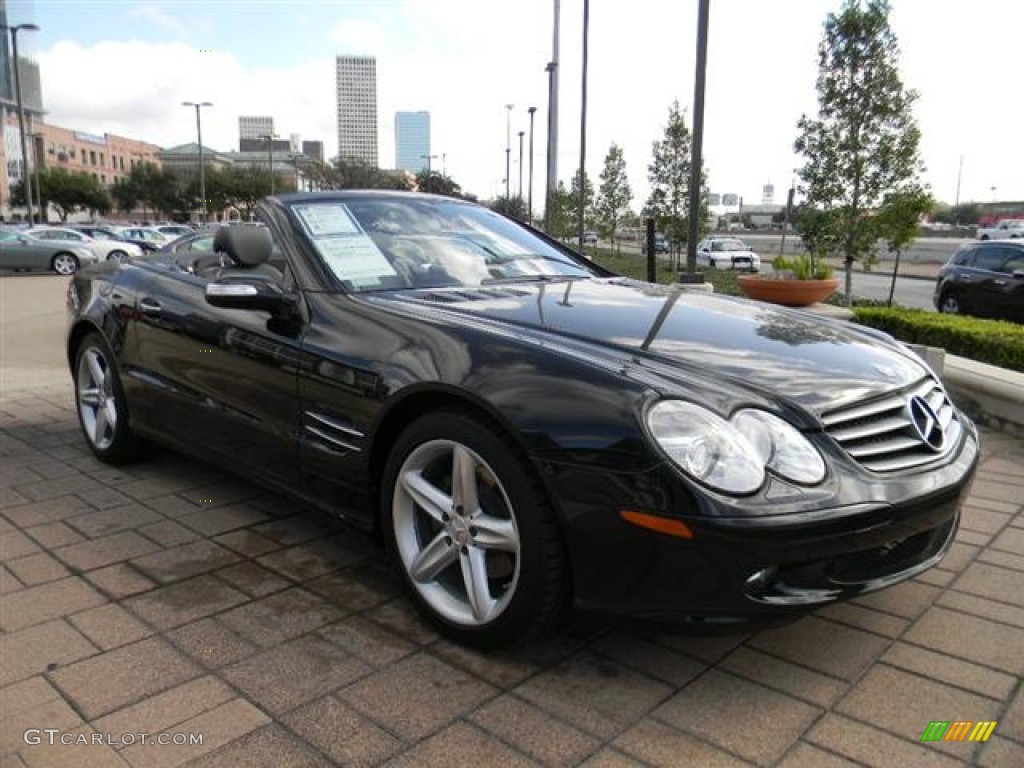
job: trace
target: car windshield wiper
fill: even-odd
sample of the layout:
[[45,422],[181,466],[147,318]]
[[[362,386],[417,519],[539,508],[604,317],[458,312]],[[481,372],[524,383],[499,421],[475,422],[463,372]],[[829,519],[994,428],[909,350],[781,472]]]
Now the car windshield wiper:
[[482,285],[523,282],[562,282],[576,280],[584,280],[592,278],[588,275],[560,275],[538,274],[533,274],[529,275],[524,275],[500,277],[488,278],[481,280]]

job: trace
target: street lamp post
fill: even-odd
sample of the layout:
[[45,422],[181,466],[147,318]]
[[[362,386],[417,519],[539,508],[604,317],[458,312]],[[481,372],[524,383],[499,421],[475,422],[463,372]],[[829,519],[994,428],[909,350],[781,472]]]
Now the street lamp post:
[[276,136],[272,134],[265,134],[258,137],[267,140],[268,144],[268,166],[270,174],[270,193],[271,195],[275,194],[275,176],[273,164],[273,141]]
[[18,30],[38,31],[39,27],[34,24],[20,24],[15,26],[0,25],[0,29],[11,32],[12,48],[12,59],[14,72],[15,90],[23,165],[22,177],[29,224],[35,223],[33,215],[33,208],[32,187],[27,150],[24,106],[22,96],[17,38]]
[[205,175],[201,126],[201,108],[213,106],[211,102],[197,102],[185,101],[181,105],[195,108],[197,129],[199,173],[201,204],[200,223],[206,223],[208,211],[207,210],[207,204],[205,182]]
[[519,199],[522,200],[523,196],[523,143],[525,132],[523,131],[518,131],[519,145],[519,171],[518,194]]
[[552,59],[545,68],[549,76],[548,87],[547,175],[546,180],[545,210],[544,227],[546,232],[551,233],[553,223],[552,212],[554,196],[557,189],[557,154],[558,132],[559,50],[560,0],[554,0],[553,45]]
[[533,222],[532,211],[533,174],[534,160],[534,117],[538,107],[529,107],[528,110],[530,121],[529,152],[529,167],[527,203],[528,207],[528,222],[532,225]]
[[33,140],[33,156],[36,160],[33,164],[34,181],[36,198],[39,210],[39,223],[44,224],[48,223],[48,204],[44,203],[40,179],[40,163],[39,159],[42,155],[42,150],[45,139],[44,134],[40,133],[29,134]]
[[513,104],[506,104],[507,116],[506,147],[506,166],[505,181],[506,201],[510,200],[510,160],[511,146],[510,142],[511,132],[511,113],[514,108]]
[[580,157],[578,186],[579,192],[578,227],[578,247],[581,253],[584,249],[585,212],[586,210],[586,177],[585,168],[586,144],[587,92],[588,60],[589,21],[589,0],[584,0],[583,15],[582,64],[581,97]]

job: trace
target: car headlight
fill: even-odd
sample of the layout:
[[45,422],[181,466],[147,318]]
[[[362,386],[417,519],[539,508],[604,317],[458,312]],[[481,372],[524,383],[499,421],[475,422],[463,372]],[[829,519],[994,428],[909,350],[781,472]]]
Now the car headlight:
[[825,478],[825,462],[816,449],[799,431],[783,420],[769,413],[754,409],[743,409],[727,420],[698,405],[676,400],[665,400],[654,405],[647,413],[647,426],[655,441],[684,472],[699,481],[724,492],[739,495],[752,493],[762,486],[768,469],[790,481],[812,486]]
[[781,476],[800,484],[811,485],[821,482],[825,476],[824,460],[812,444],[797,430],[785,421],[767,412],[753,409],[745,409],[734,414],[730,422],[754,447],[762,464]]
[[654,439],[676,465],[693,478],[721,491],[738,495],[752,493],[763,485],[765,470],[755,448],[746,437],[727,421],[700,406],[676,400],[665,400],[654,405],[647,413],[647,426]]

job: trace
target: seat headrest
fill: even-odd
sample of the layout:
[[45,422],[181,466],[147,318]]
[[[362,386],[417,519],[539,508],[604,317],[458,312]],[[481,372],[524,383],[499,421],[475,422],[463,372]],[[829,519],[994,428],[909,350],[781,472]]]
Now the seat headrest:
[[256,266],[267,261],[271,255],[273,244],[269,230],[263,226],[223,226],[219,228],[214,238],[213,248],[215,253],[225,253],[235,262],[244,267]]

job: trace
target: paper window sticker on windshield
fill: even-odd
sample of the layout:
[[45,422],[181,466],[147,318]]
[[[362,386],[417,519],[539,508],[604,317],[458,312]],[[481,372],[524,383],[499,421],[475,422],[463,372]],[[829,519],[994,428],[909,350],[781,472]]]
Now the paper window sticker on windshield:
[[363,231],[346,206],[342,204],[295,205],[294,209],[310,236],[314,238],[337,235],[343,235],[362,234]]
[[339,279],[349,282],[357,287],[380,284],[381,278],[398,275],[395,269],[369,236],[357,234],[330,238],[321,238],[315,241],[318,249],[329,267]]

